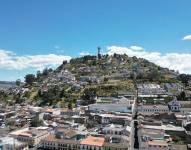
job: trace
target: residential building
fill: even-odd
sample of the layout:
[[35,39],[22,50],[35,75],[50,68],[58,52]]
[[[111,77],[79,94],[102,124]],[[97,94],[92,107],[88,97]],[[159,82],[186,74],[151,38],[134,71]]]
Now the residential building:
[[30,149],[28,148],[28,144],[24,142],[21,142],[16,139],[12,137],[6,136],[2,137],[0,137],[0,149],[3,150],[26,150]]
[[88,136],[88,137],[84,139],[81,141],[80,142],[80,150],[104,150],[104,147],[103,149],[105,138],[103,137],[98,137]]
[[26,128],[16,131],[15,131],[9,134],[11,135],[17,139],[19,141],[28,143],[29,146],[37,146],[41,141],[43,139],[49,135],[50,133],[51,135],[51,129],[47,127],[39,127],[35,128]]

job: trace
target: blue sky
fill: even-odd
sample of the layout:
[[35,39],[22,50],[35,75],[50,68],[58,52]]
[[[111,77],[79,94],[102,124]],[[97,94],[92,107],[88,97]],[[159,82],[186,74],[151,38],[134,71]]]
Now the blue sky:
[[[156,52],[160,53],[161,57],[166,57],[167,53],[174,53],[181,54],[183,58],[191,58],[191,37],[186,40],[181,40],[186,36],[191,34],[191,13],[190,8],[191,4],[191,0],[162,0],[158,1],[150,0],[69,0],[31,0],[33,1],[19,0],[15,1],[9,0],[0,0],[0,47],[2,55],[9,58],[4,59],[0,58],[0,80],[14,80],[18,78],[22,78],[27,73],[36,72],[37,69],[41,69],[44,65],[38,66],[27,65],[20,68],[22,61],[20,60],[21,56],[24,64],[25,62],[23,57],[30,57],[29,63],[38,62],[36,61],[32,61],[36,56],[43,55],[46,60],[45,65],[58,64],[60,63],[58,61],[54,62],[52,58],[49,57],[49,54],[55,54],[55,58],[65,58],[64,56],[76,57],[82,52],[87,52],[91,54],[95,54],[97,45],[103,47],[104,51],[108,51],[113,46],[130,48],[133,45],[143,47],[143,51],[150,54]],[[191,67],[186,65],[186,68],[179,68],[184,72],[191,72]],[[14,61],[19,58],[19,63],[13,67],[10,66]],[[50,63],[47,62],[47,56],[51,59]],[[5,56],[4,52],[10,52]],[[176,63],[175,65],[172,69],[176,68]]]

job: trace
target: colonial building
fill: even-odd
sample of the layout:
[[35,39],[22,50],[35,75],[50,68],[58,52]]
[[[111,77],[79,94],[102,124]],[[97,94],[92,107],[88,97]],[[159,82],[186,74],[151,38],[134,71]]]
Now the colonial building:
[[176,96],[172,101],[168,103],[168,105],[169,109],[173,112],[179,112],[181,108],[181,105],[179,101],[177,101]]

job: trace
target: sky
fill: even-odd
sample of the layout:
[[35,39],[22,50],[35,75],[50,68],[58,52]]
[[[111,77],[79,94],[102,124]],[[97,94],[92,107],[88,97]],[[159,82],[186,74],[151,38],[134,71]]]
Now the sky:
[[22,0],[0,0],[0,80],[13,81],[19,78],[23,80],[24,76],[29,73],[34,73],[38,70],[42,70],[45,67],[55,67],[62,63],[63,60],[70,60],[71,58],[89,54],[96,54],[98,45],[102,47],[102,52],[110,54],[117,53],[121,54],[125,53],[131,56],[143,57],[163,67],[168,67],[171,69],[177,70],[181,73],[191,73],[191,13],[190,8],[191,4],[191,0],[162,0],[158,1],[150,0],[65,0],[34,0],[30,1]]

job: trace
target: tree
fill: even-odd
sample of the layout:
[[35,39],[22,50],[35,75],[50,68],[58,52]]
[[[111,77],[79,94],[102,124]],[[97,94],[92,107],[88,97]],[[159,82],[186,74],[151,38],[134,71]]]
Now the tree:
[[104,82],[107,83],[109,79],[107,78],[109,77],[104,77]]
[[95,89],[85,89],[84,92],[83,96],[82,94],[82,99],[85,100],[84,104],[91,104],[95,103],[96,92]]
[[180,94],[180,95],[177,96],[177,99],[183,101],[187,100],[186,99],[186,95],[184,91],[183,90]]
[[66,65],[67,63],[67,61],[65,59],[63,62],[63,65]]
[[71,100],[68,104],[68,109],[72,109],[72,103]]
[[49,72],[48,69],[49,68],[45,68],[42,73],[43,76],[47,76]]
[[17,79],[15,83],[16,83],[17,86],[20,86],[21,84],[21,80],[19,79]]
[[161,79],[161,75],[160,71],[159,71],[155,68],[154,68],[148,73],[147,78],[151,81],[160,81]]
[[191,80],[191,75],[184,74],[180,74],[178,77],[178,81],[179,80],[184,84],[186,85],[184,86],[188,86],[189,80]]
[[54,69],[50,68],[48,70],[49,73],[53,72],[53,70]]
[[36,79],[34,74],[27,74],[25,77],[25,82],[30,85],[34,84],[33,83]]
[[40,73],[42,72],[38,70],[36,74],[37,79],[41,79],[40,78],[42,74]]

